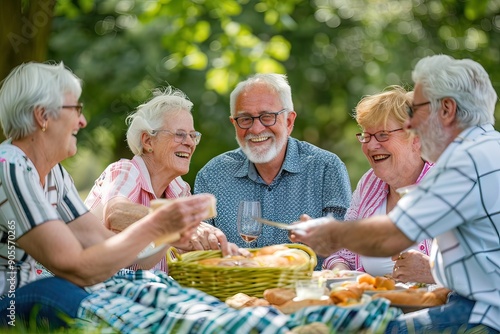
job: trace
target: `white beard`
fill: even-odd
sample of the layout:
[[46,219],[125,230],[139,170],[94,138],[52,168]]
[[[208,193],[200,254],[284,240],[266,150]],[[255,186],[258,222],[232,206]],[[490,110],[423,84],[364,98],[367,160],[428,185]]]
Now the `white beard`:
[[439,157],[446,148],[451,139],[451,135],[447,133],[442,125],[439,121],[437,113],[431,113],[428,119],[425,123],[421,125],[419,130],[417,130],[417,134],[419,135],[421,144],[421,155],[424,160],[431,162],[436,162]]
[[[240,141],[238,137],[236,138],[242,150],[250,161],[254,163],[267,163],[271,161],[276,158],[287,142],[287,135],[277,140],[274,135],[264,133],[258,136],[252,135],[247,135],[244,139],[244,141]],[[253,148],[248,146],[247,142],[254,138],[261,137],[263,136],[268,136],[271,141],[269,144],[264,147]]]

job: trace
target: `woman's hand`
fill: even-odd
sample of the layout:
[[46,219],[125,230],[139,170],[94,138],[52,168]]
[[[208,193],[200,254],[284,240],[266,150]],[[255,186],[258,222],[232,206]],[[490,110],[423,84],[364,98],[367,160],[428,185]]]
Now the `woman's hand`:
[[245,256],[250,254],[246,249],[240,249],[235,243],[229,243],[224,233],[219,229],[205,222],[201,222],[199,226],[193,231],[187,231],[192,233],[186,237],[184,233],[180,241],[171,245],[185,251],[204,250],[221,250],[223,256],[236,255],[241,255]]
[[150,224],[154,224],[155,228],[160,231],[159,236],[178,233],[184,236],[191,236],[200,224],[202,220],[210,216],[211,208],[213,200],[213,195],[207,194],[198,194],[191,196],[178,198],[170,200],[165,204],[155,209],[151,214],[145,218],[149,220]]
[[413,282],[434,284],[435,282],[432,276],[428,256],[416,250],[408,250],[392,257],[392,259],[395,263],[392,275],[394,279],[403,282]]

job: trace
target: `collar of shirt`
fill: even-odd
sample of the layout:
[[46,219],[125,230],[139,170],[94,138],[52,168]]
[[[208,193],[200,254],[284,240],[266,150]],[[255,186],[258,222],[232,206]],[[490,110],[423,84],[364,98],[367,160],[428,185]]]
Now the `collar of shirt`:
[[[156,198],[152,184],[150,174],[144,161],[142,157],[135,155],[131,161],[139,170],[142,177],[140,181],[141,187],[143,190],[152,194],[153,198]],[[184,182],[181,176],[179,176],[172,181],[166,189],[164,193],[166,198],[174,198],[186,196],[190,195],[190,188],[188,184]]]

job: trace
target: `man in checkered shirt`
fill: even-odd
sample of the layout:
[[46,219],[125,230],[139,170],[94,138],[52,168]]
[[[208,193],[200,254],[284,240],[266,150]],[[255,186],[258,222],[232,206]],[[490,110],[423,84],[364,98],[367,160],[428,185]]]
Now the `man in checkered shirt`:
[[[444,307],[429,308],[423,311],[405,314],[390,322],[386,332],[390,333],[460,331],[479,327],[481,333],[497,333],[500,329],[500,198],[500,133],[494,129],[494,113],[497,96],[487,73],[481,65],[471,60],[457,60],[442,54],[420,59],[413,72],[414,90],[414,102],[408,109],[409,118],[404,127],[420,136],[423,159],[436,163],[435,167],[426,175],[416,188],[403,197],[389,214],[347,223],[334,221],[322,226],[310,228],[305,235],[292,235],[290,240],[303,242],[312,246],[317,253],[327,255],[341,248],[346,248],[360,254],[372,256],[394,256],[415,243],[427,238],[434,238],[430,264],[434,279],[439,284],[452,290]],[[403,252],[395,263],[395,271],[405,264]]]

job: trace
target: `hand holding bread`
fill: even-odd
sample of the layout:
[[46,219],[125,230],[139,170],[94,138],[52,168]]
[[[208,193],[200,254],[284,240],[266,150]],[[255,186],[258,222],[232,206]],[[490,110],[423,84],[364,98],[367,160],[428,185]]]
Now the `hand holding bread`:
[[155,245],[159,245],[174,242],[180,239],[182,233],[198,226],[202,220],[211,218],[216,215],[216,201],[214,195],[204,194],[200,194],[181,198],[171,199],[158,199],[151,201],[151,213],[160,215],[166,222],[168,232],[154,241]]

